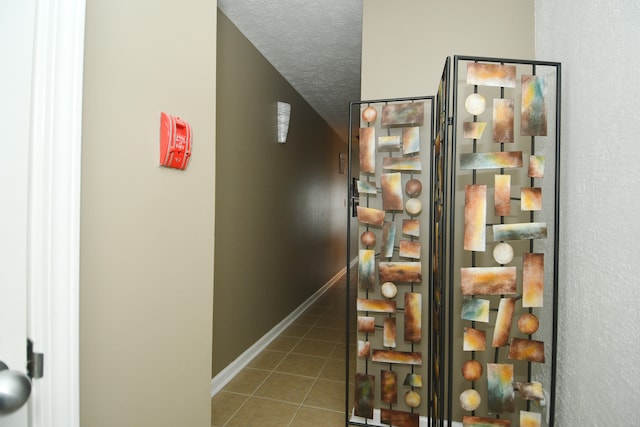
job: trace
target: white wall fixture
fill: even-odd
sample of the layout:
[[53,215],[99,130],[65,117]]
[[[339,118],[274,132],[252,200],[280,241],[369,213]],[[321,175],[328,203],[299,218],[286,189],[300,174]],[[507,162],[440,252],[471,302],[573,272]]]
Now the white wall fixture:
[[291,105],[288,103],[277,101],[277,118],[278,138],[278,142],[282,144],[286,142],[288,132],[290,117]]

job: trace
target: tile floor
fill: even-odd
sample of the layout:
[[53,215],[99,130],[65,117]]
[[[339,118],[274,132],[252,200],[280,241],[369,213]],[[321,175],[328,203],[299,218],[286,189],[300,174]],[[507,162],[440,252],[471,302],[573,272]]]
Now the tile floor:
[[[270,427],[341,427],[345,425],[345,370],[346,276],[344,276],[306,311],[218,393],[212,399],[212,427],[249,427],[253,426]],[[352,290],[357,281],[354,277],[358,267],[350,269]],[[352,356],[355,352],[355,344],[349,348]],[[355,314],[351,314],[350,322],[355,322]],[[355,372],[353,365],[349,372]],[[353,289],[351,295],[355,298]]]

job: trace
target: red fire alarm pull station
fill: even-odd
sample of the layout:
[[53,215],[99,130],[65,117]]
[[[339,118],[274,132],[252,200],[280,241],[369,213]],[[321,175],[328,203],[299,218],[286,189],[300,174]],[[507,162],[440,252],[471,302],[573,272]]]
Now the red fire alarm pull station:
[[191,152],[191,142],[192,140],[191,127],[187,122],[179,118],[163,112],[161,112],[160,139],[160,165],[166,167],[184,170],[188,163]]

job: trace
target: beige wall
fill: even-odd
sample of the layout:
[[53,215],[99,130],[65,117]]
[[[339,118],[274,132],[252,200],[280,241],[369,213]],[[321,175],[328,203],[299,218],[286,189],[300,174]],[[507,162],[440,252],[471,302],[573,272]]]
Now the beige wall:
[[446,56],[465,55],[516,58],[534,58],[534,0],[490,0],[479,2],[471,2],[467,0],[434,1],[414,0],[365,0],[363,6],[362,81],[361,87],[362,99],[371,99],[427,95],[435,95]]
[[[339,137],[257,51],[224,15],[220,13],[218,30],[217,111],[216,261],[213,351],[213,374],[218,373],[309,297],[346,265],[346,176],[338,173],[338,152],[347,152],[347,146]],[[276,143],[276,101],[290,102],[292,106],[291,121],[287,144]]]
[[[167,1],[87,0],[82,169],[80,315],[81,425],[95,427],[210,426],[211,339],[213,284],[213,239],[215,174],[216,2],[207,0]],[[159,117],[161,110],[177,115],[193,124],[193,156],[186,172],[158,167]]]

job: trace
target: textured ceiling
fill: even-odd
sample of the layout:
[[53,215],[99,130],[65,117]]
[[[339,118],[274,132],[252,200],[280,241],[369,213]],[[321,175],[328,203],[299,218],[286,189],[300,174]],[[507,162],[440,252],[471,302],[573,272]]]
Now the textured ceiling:
[[218,7],[265,57],[326,121],[343,139],[347,140],[349,102],[360,99],[361,38],[362,18],[362,0],[218,0]]

